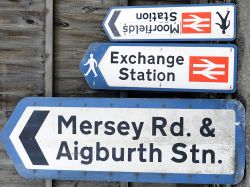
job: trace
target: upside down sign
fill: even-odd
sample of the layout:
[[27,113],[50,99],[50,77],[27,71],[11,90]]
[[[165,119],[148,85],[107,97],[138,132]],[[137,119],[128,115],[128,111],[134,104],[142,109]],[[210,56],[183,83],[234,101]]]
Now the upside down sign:
[[205,40],[209,41],[214,40],[214,41],[223,40],[234,40],[236,32],[236,9],[234,4],[226,3],[221,4],[215,4],[183,5],[175,6],[177,5],[149,6],[140,6],[118,7],[111,8],[103,23],[103,26],[107,34],[112,41],[134,41],[179,40]]

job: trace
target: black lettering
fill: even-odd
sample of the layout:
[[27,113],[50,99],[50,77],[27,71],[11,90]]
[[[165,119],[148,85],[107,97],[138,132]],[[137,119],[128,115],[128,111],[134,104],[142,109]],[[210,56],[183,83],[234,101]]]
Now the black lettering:
[[127,64],[127,60],[126,59],[128,55],[121,55],[122,60],[121,60],[120,64],[124,63]]
[[146,73],[147,77],[148,82],[149,81],[152,81],[151,77],[152,73],[150,69],[147,69]]
[[80,131],[84,134],[89,135],[87,134],[91,134],[91,130],[87,130],[90,129],[92,129],[92,125],[91,124],[88,120],[85,120],[81,122],[80,127]]
[[117,126],[117,128],[118,132],[122,135],[127,135],[130,133],[128,131],[130,128],[129,124],[125,121],[121,121]]
[[91,164],[93,160],[93,148],[91,147],[83,147],[80,152],[81,158],[82,158],[81,163],[82,164]]
[[99,131],[99,126],[102,125],[102,121],[95,121],[95,134],[98,135]]
[[123,76],[119,76],[119,79],[123,80],[127,80],[129,77],[129,75],[127,73],[128,69],[126,68],[121,68],[120,70],[120,74]]
[[170,15],[170,21],[176,21],[177,17],[177,12],[171,12]]
[[136,13],[136,19],[142,19],[142,13]]
[[157,76],[157,79],[160,81],[164,81],[166,77],[164,73],[163,72],[159,72]]
[[[167,136],[166,132],[164,130],[164,126],[165,128],[167,124],[167,120],[165,118],[161,117],[153,117],[152,120],[152,135],[155,136],[156,136],[156,131],[158,128],[163,136]],[[160,123],[162,124],[159,124]]]
[[175,62],[174,56],[168,56],[167,59],[167,63],[168,63],[167,67],[173,67],[174,65],[174,60]]
[[67,122],[64,117],[60,115],[58,117],[58,134],[62,134],[62,124],[64,124],[64,125],[67,129],[70,125],[71,123],[72,125],[72,134],[76,134],[76,116],[71,116]]
[[174,82],[175,80],[175,74],[172,72],[168,72],[167,75],[167,81],[171,81]]
[[[158,55],[157,58],[157,64],[165,64],[165,57],[161,55]],[[161,62],[160,63],[160,61],[161,61]]]
[[123,31],[124,33],[128,32],[128,26],[126,25],[123,26]]
[[141,143],[140,145],[139,143],[139,148],[137,148],[137,149],[139,153],[139,158],[140,162],[145,162],[148,161],[144,158],[144,154],[143,153],[147,151],[147,149],[143,147],[143,143]]
[[111,51],[111,63],[117,63],[119,62],[114,60],[119,58],[118,57],[117,55],[119,54],[119,52],[113,51]]
[[112,157],[114,161],[124,161],[124,148],[121,148],[120,151],[120,156],[117,156],[117,152],[116,154],[117,150],[117,148],[114,148],[113,146],[112,151]]
[[135,136],[133,136],[133,140],[138,140],[140,136],[144,122],[140,122],[138,128],[137,127],[135,122],[132,122],[132,124],[135,134]]
[[135,81],[136,80],[135,76],[134,76],[136,72],[135,72],[133,68],[132,68],[130,72],[131,78],[131,80]]
[[78,145],[77,147],[78,143],[76,140],[74,143],[75,147],[74,145],[74,160],[78,160]]
[[[62,141],[60,145],[58,153],[56,159],[59,160],[62,158],[60,157],[65,157],[69,160],[72,160],[71,154],[67,143],[66,141]],[[64,154],[63,151],[63,150],[65,150]]]
[[196,148],[196,144],[192,145],[192,148],[190,150],[190,151],[192,154],[192,162],[195,163],[199,163],[199,160],[196,159],[196,153],[200,152],[198,151],[200,150]]
[[207,150],[203,150],[202,153],[202,163],[207,163],[207,155],[210,154],[211,162],[213,165],[215,162],[215,152],[213,150],[209,149]]
[[[109,152],[107,148],[106,147],[102,147],[100,146],[100,142],[97,142],[96,145],[96,161],[106,161],[109,157]],[[101,156],[101,152],[103,152],[102,156],[103,155],[105,156],[101,157]]]
[[150,160],[149,158],[150,162],[154,162],[154,153],[156,153],[158,157],[158,162],[162,162],[162,153],[160,149],[158,148],[154,148],[154,144],[152,143],[150,143]]
[[[136,62],[135,58],[136,60],[136,56],[134,55],[130,55],[129,57],[129,61],[131,64],[135,64]],[[132,60],[133,57],[134,60]]]
[[107,121],[107,123],[106,121],[104,125],[106,129],[104,132],[105,134],[109,135],[113,135],[115,132],[115,128],[112,126],[110,126],[115,124],[115,122],[113,121]]
[[146,62],[146,57],[145,56],[140,53],[142,52],[139,52],[138,55],[138,64],[141,64],[141,60],[143,60],[142,64],[145,64]]
[[184,60],[183,56],[178,56],[176,60],[176,63],[179,65],[183,65]]
[[136,151],[136,148],[128,148],[128,161],[132,161],[132,153]]
[[180,122],[175,122],[171,125],[170,130],[171,134],[175,136],[183,136],[183,130],[184,132],[183,127],[183,117],[180,117]]
[[180,148],[185,148],[186,146],[186,144],[181,143],[177,143],[173,145],[172,149],[173,153],[174,153],[181,156],[181,158],[172,157],[171,160],[178,163],[182,163],[182,162],[186,161],[187,157],[187,155],[184,151],[177,149]]

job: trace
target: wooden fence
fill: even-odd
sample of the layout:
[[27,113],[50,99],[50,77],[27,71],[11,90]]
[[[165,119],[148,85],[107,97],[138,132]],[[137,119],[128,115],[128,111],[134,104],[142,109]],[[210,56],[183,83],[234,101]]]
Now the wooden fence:
[[[237,91],[235,94],[186,93],[141,92],[137,91],[120,92],[118,91],[96,91],[89,89],[79,69],[79,63],[89,44],[93,42],[97,42],[108,41],[101,24],[106,13],[111,6],[124,5],[144,5],[178,3],[206,3],[210,2],[217,3],[230,2],[226,0],[110,0],[2,0],[0,3],[0,129],[2,129],[17,103],[22,98],[26,96],[40,96],[89,97],[142,97],[165,98],[235,98],[243,102],[247,110],[247,125],[250,121],[249,115],[250,95],[250,48],[250,39],[249,35],[250,31],[250,0],[239,0],[237,3],[238,18],[237,39],[236,43],[239,48],[239,53]],[[64,187],[68,186],[77,187],[89,186],[102,187],[117,187],[121,186],[138,187],[150,187],[148,186],[160,187],[209,186],[207,185],[187,185],[165,184],[126,183],[110,182],[68,181],[32,180],[28,180],[23,178],[18,175],[1,144],[0,145],[0,186],[9,187],[15,186],[20,187],[34,187],[47,186]],[[250,173],[246,172],[246,176],[242,183],[237,186],[250,187]],[[247,172],[249,168],[248,160],[250,159],[247,151]],[[249,136],[249,129],[247,129],[247,137]],[[247,144],[249,145],[249,139],[247,138]]]

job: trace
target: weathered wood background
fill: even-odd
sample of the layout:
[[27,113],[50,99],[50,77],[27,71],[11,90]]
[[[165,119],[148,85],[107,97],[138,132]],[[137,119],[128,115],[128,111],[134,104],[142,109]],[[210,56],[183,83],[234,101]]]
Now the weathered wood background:
[[[171,98],[175,97],[192,98],[236,98],[242,101],[246,107],[247,115],[247,125],[250,121],[249,113],[250,101],[250,63],[248,62],[250,58],[250,39],[249,35],[250,31],[250,0],[240,0],[237,2],[238,20],[238,31],[236,44],[239,46],[239,60],[237,88],[237,92],[232,95],[227,94],[191,93],[177,93],[143,92],[131,91],[127,92],[111,91],[96,91],[89,89],[82,76],[79,69],[79,62],[88,46],[92,42],[96,42],[109,41],[101,25],[104,17],[111,6],[124,5],[144,5],[178,3],[216,3],[231,2],[227,0],[54,0],[52,10],[48,4],[52,1],[48,0],[0,0],[0,130],[3,127],[17,103],[22,98],[26,96],[47,96],[84,97],[90,96],[95,97],[162,97]],[[85,187],[89,186],[104,187],[117,187],[121,186],[138,187],[150,187],[148,186],[160,187],[209,186],[207,185],[187,185],[165,184],[124,183],[112,182],[67,181],[56,181],[28,180],[23,178],[18,175],[1,144],[0,145],[0,187],[30,187],[47,186],[64,187],[68,186],[77,187]],[[248,162],[250,158],[247,151],[247,170],[245,179],[237,186],[246,187],[250,187],[249,168]],[[53,10],[53,36],[46,36],[52,32],[48,32],[50,24],[48,15]],[[247,137],[250,136],[249,129],[247,129]],[[246,144],[250,144],[249,137]]]

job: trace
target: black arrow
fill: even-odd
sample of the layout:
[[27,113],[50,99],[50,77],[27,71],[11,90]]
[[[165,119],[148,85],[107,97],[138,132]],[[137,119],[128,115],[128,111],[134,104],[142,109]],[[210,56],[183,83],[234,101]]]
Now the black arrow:
[[115,25],[115,23],[121,11],[120,10],[118,11],[114,11],[114,12],[108,24],[110,28],[113,33],[113,35],[119,37],[117,36],[121,36],[117,29]]
[[48,165],[48,163],[41,150],[35,138],[36,135],[47,116],[49,112],[50,111],[33,111],[33,112],[25,126],[21,133],[19,137],[33,165]]

